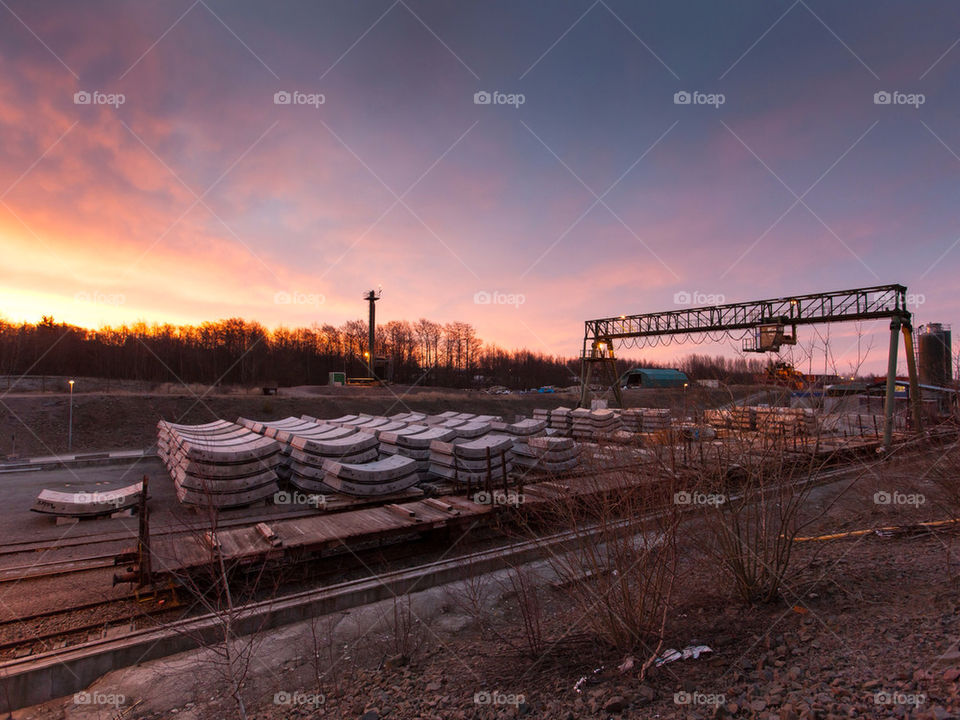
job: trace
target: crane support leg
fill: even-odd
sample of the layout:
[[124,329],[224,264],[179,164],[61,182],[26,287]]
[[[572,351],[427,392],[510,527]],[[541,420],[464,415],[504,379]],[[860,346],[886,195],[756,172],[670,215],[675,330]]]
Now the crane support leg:
[[581,360],[581,392],[578,407],[586,407],[588,404],[588,399],[590,392],[590,384],[592,372],[592,363],[585,358]]
[[885,414],[884,435],[884,446],[888,451],[892,443],[893,419],[895,399],[896,376],[899,334],[901,326],[901,318],[895,315],[891,320],[890,327],[890,339],[886,391],[884,410]]
[[912,328],[910,323],[904,322],[902,326],[904,345],[907,361],[909,379],[911,408],[913,421],[914,431],[918,433],[922,431],[921,402],[921,397],[918,380],[916,360],[913,343]]

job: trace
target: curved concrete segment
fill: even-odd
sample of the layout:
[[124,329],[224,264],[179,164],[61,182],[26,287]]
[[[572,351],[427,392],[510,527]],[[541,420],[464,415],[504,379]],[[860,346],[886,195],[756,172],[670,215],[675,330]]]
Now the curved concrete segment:
[[399,455],[393,455],[386,458],[363,464],[356,464],[344,463],[332,460],[325,461],[323,465],[325,471],[342,479],[364,484],[380,484],[393,481],[409,475],[415,471],[416,461]]
[[[468,483],[473,484],[485,482],[487,478],[486,469],[482,472],[470,472],[434,463],[430,464],[430,472],[438,476],[461,483]],[[505,468],[506,473],[512,472],[513,468],[512,463],[508,462],[506,466],[499,467],[491,473],[493,482],[499,481]]]
[[491,456],[495,454],[499,455],[500,451],[509,452],[513,446],[513,438],[508,436],[493,434],[489,434],[483,437],[465,442],[455,444],[455,452],[457,456],[467,458],[486,458],[488,450]]
[[275,481],[267,483],[260,487],[247,490],[242,492],[213,494],[209,493],[199,493],[181,486],[177,486],[177,496],[181,503],[194,505],[209,506],[220,508],[237,507],[250,504],[272,496],[279,490]]
[[545,451],[552,451],[565,450],[576,447],[576,443],[572,438],[562,437],[539,437],[537,438],[530,438],[526,443],[529,447]]
[[492,428],[492,424],[488,422],[483,422],[469,421],[454,428],[457,438],[472,439],[478,438],[490,432]]
[[547,427],[547,422],[542,420],[530,419],[526,418],[511,424],[499,422],[500,423],[493,423],[493,429],[499,432],[503,432],[511,435],[522,436],[530,436],[544,431]]
[[108,491],[94,490],[69,493],[45,489],[40,492],[30,511],[62,517],[94,517],[107,515],[139,505],[143,489],[142,481],[120,488]]
[[393,481],[377,484],[361,484],[330,475],[325,478],[324,482],[329,485],[337,492],[354,496],[378,496],[396,493],[411,487],[421,480],[419,475],[415,472],[407,476]]
[[434,427],[432,428],[427,428],[417,433],[410,433],[400,432],[392,434],[386,434],[381,435],[382,441],[402,447],[414,449],[429,449],[431,443],[435,441],[445,441],[450,440],[456,437],[456,431],[450,428]]
[[379,453],[377,448],[369,448],[359,452],[342,455],[325,456],[312,454],[297,450],[292,450],[290,455],[292,468],[296,471],[309,475],[322,471],[324,462],[329,459],[352,463],[365,463],[373,461],[378,458]]
[[345,455],[358,453],[378,446],[378,438],[373,434],[362,432],[358,432],[341,438],[325,439],[317,439],[301,436],[295,436],[290,443],[291,447],[309,454],[338,457]]

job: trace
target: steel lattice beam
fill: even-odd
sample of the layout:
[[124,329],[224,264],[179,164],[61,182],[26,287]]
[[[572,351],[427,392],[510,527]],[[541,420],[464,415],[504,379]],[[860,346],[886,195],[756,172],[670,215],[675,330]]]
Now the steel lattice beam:
[[910,314],[906,307],[906,287],[894,284],[850,290],[794,296],[765,300],[588,320],[585,324],[584,350],[588,351],[594,341],[600,341],[706,332],[722,332],[755,328],[768,324],[801,325],[898,317],[909,324]]

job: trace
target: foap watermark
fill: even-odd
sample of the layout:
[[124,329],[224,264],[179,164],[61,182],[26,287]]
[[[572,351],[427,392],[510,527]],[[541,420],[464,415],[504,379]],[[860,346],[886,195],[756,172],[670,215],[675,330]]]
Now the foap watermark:
[[74,296],[74,302],[81,303],[87,303],[96,305],[115,306],[119,306],[125,304],[126,300],[125,295],[118,293],[105,293],[97,291],[90,292],[84,291],[79,291]]
[[679,91],[674,93],[673,100],[674,104],[679,105],[708,105],[713,106],[716,110],[721,105],[725,104],[725,95],[721,93],[706,93],[699,91]]
[[525,703],[525,695],[521,694],[505,693],[499,690],[488,691],[482,690],[474,694],[474,703],[478,705],[497,705],[501,706],[508,705],[517,706]]
[[118,508],[127,504],[128,499],[126,496],[96,491],[92,492],[81,491],[73,494],[74,502],[78,504],[88,504],[113,505]]
[[318,693],[306,693],[298,691],[291,692],[287,691],[280,691],[274,694],[273,701],[275,705],[282,706],[307,706],[318,707],[325,704],[325,695]]
[[525,303],[525,295],[517,293],[506,293],[498,291],[485,291],[481,290],[476,292],[473,297],[475,305],[511,305],[517,308],[521,305]]
[[321,494],[310,494],[297,491],[279,491],[273,495],[273,503],[276,505],[306,505],[314,507],[326,507],[326,496]]
[[706,493],[695,491],[679,491],[674,494],[674,502],[678,505],[697,505],[718,506],[726,503],[726,496],[721,493]]
[[506,93],[498,91],[477,91],[473,97],[474,105],[509,105],[517,109],[525,103],[525,95],[521,93]]
[[725,704],[725,695],[718,693],[705,693],[698,691],[689,692],[685,691],[674,692],[674,703],[678,705],[712,706],[714,707]]
[[97,691],[83,691],[74,694],[73,701],[75,705],[99,705],[108,706],[116,708],[126,703],[126,698],[123,694],[115,693],[105,693]]
[[873,697],[875,705],[897,705],[918,707],[926,702],[926,695],[921,693],[906,693],[899,691],[880,690],[875,693]]
[[926,503],[925,495],[918,493],[905,493],[895,490],[893,491],[879,491],[873,494],[874,504],[881,505],[910,505],[918,507]]
[[523,494],[512,491],[495,491],[492,492],[480,491],[474,494],[472,499],[474,503],[485,505],[512,506],[517,506],[523,503],[525,499]]
[[108,105],[117,109],[121,105],[125,104],[126,99],[124,94],[120,93],[107,93],[96,90],[92,91],[81,90],[74,93],[73,98],[74,105]]
[[307,93],[295,90],[291,91],[280,90],[274,93],[273,101],[275,105],[301,105],[310,106],[318,109],[321,105],[325,104],[325,95],[322,93]]
[[725,297],[723,294],[711,293],[706,293],[699,291],[691,291],[681,290],[673,294],[673,302],[677,305],[716,305],[725,303]]
[[906,93],[899,91],[878,91],[874,93],[873,99],[874,105],[909,105],[917,109],[925,103],[925,95],[921,93]]
[[325,303],[325,295],[317,293],[313,293],[278,291],[274,296],[274,303],[280,305],[297,305],[318,306]]

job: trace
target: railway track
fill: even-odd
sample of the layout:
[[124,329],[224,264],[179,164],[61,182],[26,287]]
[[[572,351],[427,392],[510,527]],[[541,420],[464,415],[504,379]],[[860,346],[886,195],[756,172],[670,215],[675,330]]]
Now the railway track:
[[[176,620],[176,613],[183,615],[183,605],[174,608],[138,605],[134,610],[105,620],[102,616],[110,610],[136,600],[134,592],[105,601],[95,601],[62,609],[45,611],[0,623],[0,652],[17,649],[23,652],[42,652],[66,643],[71,639],[82,641],[84,634],[97,631],[106,632],[151,617]],[[376,549],[377,561],[363,554],[361,559],[355,559],[346,572],[360,572],[360,577],[350,582],[363,582],[377,576],[376,571],[386,571],[414,558],[422,559],[425,554],[421,543],[407,542],[384,549]],[[531,548],[560,543],[575,536],[582,538],[584,533],[599,532],[598,528],[587,528],[554,535],[542,539],[495,543],[495,547],[480,552],[499,556],[503,561],[520,553],[529,552]],[[853,466],[848,465],[822,471],[805,481],[821,486],[884,463],[880,459]],[[343,577],[345,569],[339,566],[313,572],[294,585],[316,584],[335,576]],[[651,520],[670,506],[666,504],[641,518],[622,520],[618,525],[626,530]],[[469,552],[488,540],[476,540],[461,547],[467,553],[451,559],[470,558],[473,553]],[[410,570],[428,574],[433,565],[452,560],[448,558],[415,566]],[[288,591],[278,597],[279,601],[316,590]],[[440,558],[446,553],[439,547],[426,553]],[[97,619],[87,619],[86,614],[98,611]],[[16,631],[17,637],[3,637]],[[109,565],[113,565],[112,555]]]
[[[151,618],[153,626],[181,620],[185,614],[183,606],[149,606],[141,603],[109,618],[111,608],[120,608],[136,599],[135,594],[130,593],[120,597],[84,603],[67,608],[45,611],[18,618],[0,622],[0,652],[9,656],[9,651],[16,651],[16,655],[50,653],[54,648],[65,649],[84,643],[92,632],[107,634],[132,627],[140,621]],[[114,565],[114,554],[0,570],[0,583],[12,581],[19,570],[36,571],[18,578],[27,580],[109,567]],[[856,473],[861,473],[884,463],[884,459],[872,459],[855,464],[848,463],[820,471],[802,482],[825,485]],[[486,562],[494,564],[527,552],[534,546],[542,548],[544,542],[563,542],[561,534],[541,540],[508,543],[500,542],[492,549],[480,551],[488,555]],[[380,563],[360,563],[368,572],[373,567],[393,568],[412,558],[423,559],[423,547],[415,542],[398,543],[387,556],[380,548]],[[325,572],[315,572],[300,583],[318,583],[336,573],[342,578],[343,569],[338,567]],[[431,568],[451,561],[447,559],[412,567],[408,571],[431,575]],[[654,518],[661,509],[641,518],[622,521],[624,530]],[[282,602],[320,590],[289,591],[273,600]],[[906,448],[905,452],[911,457],[922,453],[930,448],[916,449]],[[614,467],[607,466],[605,470],[614,471],[628,467],[629,463]],[[567,532],[568,539],[575,533],[591,532],[590,528]],[[350,581],[354,583],[369,582],[370,575]],[[453,561],[471,562],[471,554]],[[249,524],[251,520],[246,518],[231,524]],[[283,517],[315,514],[309,511]],[[465,551],[478,546],[474,544],[463,546]]]
[[[564,552],[591,534],[597,536],[614,528],[623,533],[637,532],[664,511],[662,507],[639,518],[630,518],[600,527],[590,526],[516,542],[502,543],[490,548],[358,578],[327,586],[294,592],[247,604],[239,608],[234,628],[238,635],[265,631],[298,620],[401,596],[413,590],[418,591],[542,559],[545,552]],[[7,691],[11,709],[40,703],[53,698],[51,677],[58,677],[58,694],[80,691],[99,677],[105,664],[119,668],[127,657],[135,656],[142,662],[191,649],[222,636],[221,621],[215,613],[170,620],[164,625],[139,629],[0,663],[0,700]],[[804,481],[816,485],[830,484],[884,462],[876,461],[822,471]],[[57,637],[52,631],[44,643],[56,643]]]

